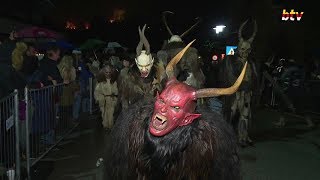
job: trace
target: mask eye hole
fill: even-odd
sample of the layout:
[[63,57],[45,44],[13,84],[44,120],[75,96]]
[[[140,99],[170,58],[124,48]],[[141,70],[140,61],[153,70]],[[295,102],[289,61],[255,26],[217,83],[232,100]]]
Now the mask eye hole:
[[178,106],[172,106],[173,109],[177,111],[181,110],[180,109],[180,107]]

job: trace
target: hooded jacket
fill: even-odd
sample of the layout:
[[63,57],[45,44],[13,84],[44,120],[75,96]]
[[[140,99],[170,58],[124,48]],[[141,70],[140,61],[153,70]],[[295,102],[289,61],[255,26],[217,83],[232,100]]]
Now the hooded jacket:
[[12,55],[12,65],[16,71],[20,71],[22,67],[23,63],[23,59],[24,53],[25,53],[27,49],[27,45],[23,42],[17,42],[16,44],[16,48],[13,50]]

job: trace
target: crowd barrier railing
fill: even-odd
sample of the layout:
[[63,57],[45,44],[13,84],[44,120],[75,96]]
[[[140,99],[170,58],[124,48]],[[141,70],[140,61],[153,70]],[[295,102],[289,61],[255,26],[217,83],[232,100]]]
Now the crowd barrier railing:
[[93,79],[89,79],[89,84],[85,87],[80,88],[80,82],[71,83],[67,85],[61,84],[48,86],[37,89],[31,89],[26,87],[23,92],[18,93],[18,89],[0,100],[0,159],[0,180],[19,180],[23,173],[23,178],[31,179],[31,168],[45,156],[79,124],[80,113],[83,108],[91,114],[93,110],[94,101],[93,99],[94,83]]
[[77,101],[77,97],[80,93],[80,86],[79,82],[67,84],[61,84],[49,86],[38,89],[31,89],[25,88],[25,96],[26,108],[25,115],[26,119],[25,130],[25,141],[25,149],[23,149],[26,155],[27,172],[29,179],[32,172],[30,172],[32,167],[51,151],[60,142],[79,124],[79,119],[73,117],[75,113],[80,113],[80,111],[74,108],[81,109],[81,101]]
[[19,124],[20,126],[19,117],[18,107],[19,103],[18,92],[16,89],[14,92],[7,96],[1,99],[0,100],[0,149],[0,180],[11,180],[20,179],[20,158],[21,154],[20,153],[20,146],[21,146],[19,138],[20,138],[19,131],[20,133]]

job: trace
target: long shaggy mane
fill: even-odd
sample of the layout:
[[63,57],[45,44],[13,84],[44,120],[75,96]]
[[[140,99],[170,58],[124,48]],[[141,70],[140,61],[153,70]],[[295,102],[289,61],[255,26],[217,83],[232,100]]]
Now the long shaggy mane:
[[135,104],[127,111],[121,113],[111,133],[111,139],[108,153],[110,158],[106,162],[107,172],[114,179],[121,179],[126,177],[132,179],[144,179],[148,180],[167,179],[174,179],[181,180],[188,179],[192,180],[201,179],[211,179],[236,180],[240,179],[239,162],[235,137],[231,128],[223,120],[221,116],[204,108],[199,108],[197,111],[202,114],[201,118],[195,120],[191,125],[187,126],[179,127],[167,135],[162,137],[155,137],[150,134],[148,129],[153,110],[153,101],[148,102],[142,101]]

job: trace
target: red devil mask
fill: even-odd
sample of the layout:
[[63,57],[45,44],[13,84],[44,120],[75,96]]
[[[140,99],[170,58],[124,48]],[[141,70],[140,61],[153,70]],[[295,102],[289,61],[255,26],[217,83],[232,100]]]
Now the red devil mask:
[[169,79],[164,90],[160,94],[157,94],[154,110],[151,121],[149,126],[149,130],[152,135],[157,136],[163,136],[169,133],[174,130],[180,126],[185,126],[190,124],[196,119],[202,115],[194,113],[196,106],[196,100],[199,98],[210,97],[234,94],[232,93],[236,92],[241,83],[244,76],[247,63],[245,65],[240,75],[234,85],[228,88],[210,88],[197,90],[190,86],[184,83],[177,81],[174,75],[173,67],[177,64],[187,50],[195,40],[190,43],[180,52],[172,59],[166,68],[166,72]]

